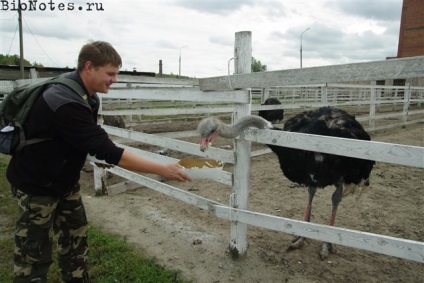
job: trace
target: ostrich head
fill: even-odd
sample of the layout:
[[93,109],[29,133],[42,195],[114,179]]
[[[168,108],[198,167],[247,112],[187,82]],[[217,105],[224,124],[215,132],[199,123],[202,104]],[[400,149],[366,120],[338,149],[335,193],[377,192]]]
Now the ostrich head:
[[[277,109],[273,110],[260,110],[257,115],[263,118],[272,123],[276,123],[282,121],[284,117],[284,110],[282,109]],[[262,105],[281,105],[281,102],[276,98],[268,98]]]
[[273,127],[271,123],[262,118],[257,116],[253,116],[249,115],[243,117],[236,123],[232,125],[227,125],[218,119],[214,117],[207,118],[203,120],[199,123],[197,131],[199,132],[201,138],[200,147],[200,151],[207,151],[209,144],[217,134],[222,137],[227,138],[234,138],[241,134],[242,131],[248,127],[251,126],[261,129],[268,129]]
[[207,118],[203,120],[199,123],[197,131],[199,132],[201,139],[200,146],[200,150],[203,152],[207,150],[209,145],[210,144],[217,133],[219,127],[222,123],[221,121],[215,118],[211,117],[212,118]]

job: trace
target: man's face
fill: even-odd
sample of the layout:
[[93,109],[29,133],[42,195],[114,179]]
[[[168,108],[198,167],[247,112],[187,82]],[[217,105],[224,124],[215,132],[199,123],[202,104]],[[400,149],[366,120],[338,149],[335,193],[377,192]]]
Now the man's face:
[[119,67],[109,64],[102,66],[94,67],[90,62],[86,62],[86,69],[88,77],[86,88],[90,94],[94,94],[95,92],[104,93],[108,92],[112,84],[117,82],[117,76],[119,72]]

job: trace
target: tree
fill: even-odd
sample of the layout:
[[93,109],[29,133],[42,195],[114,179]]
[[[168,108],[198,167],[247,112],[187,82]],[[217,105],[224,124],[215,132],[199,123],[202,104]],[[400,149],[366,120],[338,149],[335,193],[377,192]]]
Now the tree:
[[[20,59],[19,55],[6,55],[0,54],[0,65],[19,65],[20,61]],[[32,64],[27,60],[24,59],[24,66],[32,66],[43,67],[43,65],[36,62],[35,62]]]
[[252,60],[251,67],[252,72],[263,72],[267,70],[267,66],[266,65],[262,65],[261,61],[257,60],[252,56]]
[[45,67],[40,63],[36,63],[38,62],[34,61],[31,66],[36,67]]

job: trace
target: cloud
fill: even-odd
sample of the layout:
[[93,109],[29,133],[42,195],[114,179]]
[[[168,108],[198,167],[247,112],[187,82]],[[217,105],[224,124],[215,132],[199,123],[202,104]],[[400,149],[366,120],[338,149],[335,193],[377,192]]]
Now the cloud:
[[228,14],[240,9],[242,7],[247,5],[251,5],[256,1],[252,0],[206,0],[202,1],[194,0],[176,0],[176,5],[186,8],[195,10],[199,12],[206,13],[224,15],[228,15]]
[[[178,73],[179,65],[178,59],[181,46],[189,45],[182,52],[183,59],[182,74],[197,77],[219,76],[228,73],[228,61],[233,55],[235,33],[241,31],[252,31],[253,56],[267,66],[270,71],[299,67],[300,34],[309,27],[308,31],[303,34],[303,59],[304,67],[383,59],[396,54],[400,23],[402,0],[316,0],[312,1],[252,0],[165,0],[147,1],[125,0],[120,1],[102,0],[104,11],[64,11],[23,13],[28,27],[24,23],[24,40],[25,56],[31,62],[36,61],[46,66],[74,66],[79,49],[90,39],[109,41],[120,53],[124,61],[123,70],[136,67],[138,71],[157,72],[159,59],[163,61],[163,72],[168,73]],[[2,41],[0,54],[19,54],[18,35],[14,39],[17,23],[16,12],[7,11],[0,14],[0,28]],[[74,5],[82,5],[86,1],[76,0]],[[50,0],[37,0],[46,3]]]
[[155,42],[155,46],[159,47],[157,48],[170,49],[174,50],[180,47],[176,45],[176,44],[170,41],[164,40],[159,40]]
[[360,0],[356,1],[338,1],[336,4],[335,1],[328,2],[344,13],[358,16],[364,18],[385,21],[391,21],[399,19],[401,15],[402,2],[397,0]]
[[234,44],[234,39],[229,37],[221,36],[213,36],[209,37],[209,42],[215,44],[221,45],[224,46],[228,46],[232,47]]

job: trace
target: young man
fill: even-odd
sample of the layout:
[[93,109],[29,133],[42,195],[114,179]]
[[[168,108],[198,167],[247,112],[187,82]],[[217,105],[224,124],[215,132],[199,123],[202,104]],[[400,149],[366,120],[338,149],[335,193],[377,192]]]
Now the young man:
[[58,237],[58,256],[62,279],[66,282],[89,282],[87,263],[88,248],[87,243],[87,218],[81,198],[79,184],[80,172],[85,162],[88,153],[110,164],[119,166],[129,170],[158,174],[169,180],[185,181],[190,179],[177,164],[161,164],[147,160],[137,155],[118,147],[109,139],[107,134],[96,122],[99,100],[95,92],[107,93],[113,83],[117,82],[117,75],[122,64],[120,55],[109,43],[97,41],[84,45],[79,53],[77,70],[69,74],[68,78],[80,83],[88,97],[86,101],[78,94],[62,85],[51,85],[37,101],[31,112],[25,128],[26,138],[49,137],[53,139],[26,146],[12,158],[7,170],[7,177],[18,200],[19,208],[19,217],[16,223],[14,261],[14,282],[45,282],[49,267],[52,261],[51,229]]

